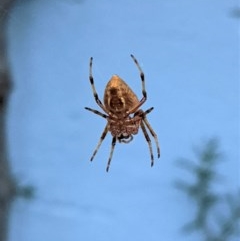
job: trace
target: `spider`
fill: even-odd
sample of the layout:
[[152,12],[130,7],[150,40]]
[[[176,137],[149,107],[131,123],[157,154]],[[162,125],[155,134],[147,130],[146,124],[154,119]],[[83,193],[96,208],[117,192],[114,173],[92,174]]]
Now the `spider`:
[[107,84],[105,90],[103,104],[99,98],[95,88],[94,81],[92,73],[92,63],[93,59],[91,56],[90,61],[89,78],[92,89],[93,95],[97,104],[105,112],[103,113],[85,106],[85,109],[94,113],[106,119],[107,123],[103,131],[99,141],[92,155],[90,160],[93,160],[99,148],[107,134],[109,131],[112,135],[112,141],[110,153],[106,169],[108,173],[116,142],[117,141],[120,143],[130,143],[133,139],[133,135],[137,135],[139,128],[141,128],[148,144],[149,149],[151,158],[151,167],[154,163],[154,158],[152,148],[151,140],[147,131],[147,128],[155,140],[157,149],[158,159],[160,156],[160,149],[157,136],[148,121],[146,115],[150,113],[153,109],[153,106],[145,111],[139,109],[145,102],[147,99],[147,93],[145,89],[145,79],[144,74],[136,58],[132,54],[131,56],[137,67],[139,71],[142,84],[142,99],[139,101],[136,95],[126,83],[117,75],[113,75]]

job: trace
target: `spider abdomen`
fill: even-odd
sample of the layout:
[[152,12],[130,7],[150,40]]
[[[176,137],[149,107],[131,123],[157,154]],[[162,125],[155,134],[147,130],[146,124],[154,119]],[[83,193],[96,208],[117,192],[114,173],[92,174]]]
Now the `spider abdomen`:
[[107,110],[111,111],[113,114],[120,115],[125,113],[130,110],[139,103],[139,101],[137,97],[133,91],[131,89],[119,76],[115,75],[113,75],[111,79],[109,81],[106,87],[104,95],[104,104]]

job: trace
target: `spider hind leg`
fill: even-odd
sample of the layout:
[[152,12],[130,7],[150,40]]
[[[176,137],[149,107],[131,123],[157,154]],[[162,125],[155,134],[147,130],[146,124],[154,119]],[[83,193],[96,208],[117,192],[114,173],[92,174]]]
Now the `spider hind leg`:
[[110,154],[107,165],[106,171],[108,172],[109,170],[110,165],[113,154],[113,153],[115,146],[116,142],[116,138],[115,135],[112,139],[112,142]]
[[90,161],[94,161],[93,160],[98,150],[106,136],[108,131],[108,124],[107,124],[101,136],[96,148],[95,149],[91,157]]
[[141,122],[141,128],[145,137],[146,140],[148,144],[151,158],[151,168],[154,164],[154,158],[153,153],[151,140],[148,134],[145,126],[143,122]]

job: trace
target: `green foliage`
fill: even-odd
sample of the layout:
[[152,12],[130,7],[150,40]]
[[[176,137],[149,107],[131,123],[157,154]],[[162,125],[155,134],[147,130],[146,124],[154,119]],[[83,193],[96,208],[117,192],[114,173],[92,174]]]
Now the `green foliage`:
[[183,231],[188,232],[198,231],[201,235],[204,241],[230,241],[232,237],[236,237],[239,233],[240,211],[240,193],[234,194],[219,194],[214,191],[214,185],[220,180],[220,176],[216,170],[217,164],[222,160],[222,156],[219,150],[219,145],[217,139],[210,139],[201,151],[197,150],[195,151],[197,158],[196,162],[185,159],[180,159],[177,163],[179,167],[184,169],[192,174],[194,178],[193,184],[185,181],[179,180],[176,181],[175,186],[189,197],[189,198],[193,203],[196,209],[195,216],[192,221],[183,226]]

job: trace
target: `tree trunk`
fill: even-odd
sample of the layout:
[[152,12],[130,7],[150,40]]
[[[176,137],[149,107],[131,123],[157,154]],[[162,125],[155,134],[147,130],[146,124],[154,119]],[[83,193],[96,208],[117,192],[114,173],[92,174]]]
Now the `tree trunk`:
[[9,213],[12,201],[15,197],[16,189],[15,181],[10,170],[10,167],[8,157],[6,139],[6,116],[7,102],[10,90],[11,84],[7,58],[6,37],[6,29],[7,17],[10,16],[9,11],[15,0],[1,0],[0,13],[0,241],[7,241],[8,227],[8,221]]

